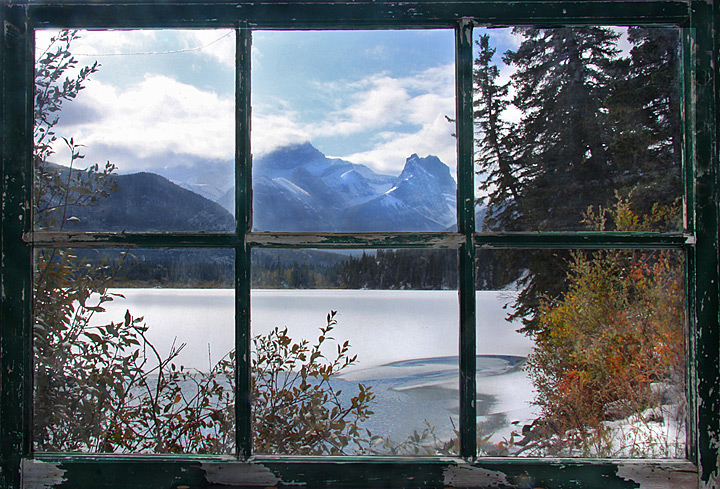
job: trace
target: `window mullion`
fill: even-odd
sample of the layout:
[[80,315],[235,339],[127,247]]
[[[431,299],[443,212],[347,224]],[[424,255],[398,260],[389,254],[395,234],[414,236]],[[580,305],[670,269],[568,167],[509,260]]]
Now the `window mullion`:
[[[693,83],[694,63],[693,47],[694,41],[694,29],[682,29],[682,60],[680,80],[682,84],[681,109],[681,117],[683,141],[682,153],[683,183],[683,226],[687,233],[696,236],[695,215],[695,167],[694,163],[695,145],[694,134],[695,130],[694,105],[691,88]],[[697,425],[696,404],[697,385],[694,379],[694,359],[697,348],[694,335],[696,320],[696,290],[697,284],[695,275],[692,271],[697,268],[695,249],[691,248],[686,251],[685,277],[687,326],[686,333],[686,369],[685,376],[688,401],[688,414],[687,419],[688,433],[695,434]],[[697,437],[692,435],[687,437],[687,455],[690,460],[697,461]]]
[[0,487],[18,487],[20,482],[20,459],[31,452],[32,363],[31,280],[32,259],[31,246],[22,243],[23,232],[27,231],[30,215],[30,191],[32,179],[32,133],[33,41],[32,32],[28,27],[25,9],[20,6],[2,6],[3,25],[1,86],[0,95],[2,102],[2,179],[2,226],[0,230],[2,257],[0,264],[2,271],[2,295],[0,313],[0,370],[3,376],[0,387]]
[[720,431],[720,393],[717,388],[720,335],[718,320],[718,224],[717,187],[718,183],[715,98],[714,85],[716,81],[715,64],[716,60],[713,3],[705,1],[693,2],[691,26],[695,31],[694,54],[694,93],[692,110],[695,121],[695,149],[694,153],[695,187],[695,227],[697,231],[697,244],[691,262],[695,268],[689,272],[694,275],[695,325],[692,331],[696,347],[694,361],[695,369],[694,374],[697,379],[697,402],[695,408],[697,415],[696,435],[697,439],[699,474],[702,487],[716,485],[719,469],[717,441]]
[[251,413],[250,307],[250,269],[251,249],[246,238],[251,229],[252,188],[251,165],[252,158],[250,144],[251,104],[250,89],[251,31],[243,27],[236,29],[236,106],[235,110],[236,122],[235,163],[236,187],[236,231],[238,240],[236,249],[235,316],[235,337],[236,389],[235,397],[236,443],[238,454],[241,458],[250,457],[252,448]]
[[460,247],[458,263],[460,317],[460,346],[459,357],[460,381],[460,455],[467,459],[473,459],[476,454],[476,338],[475,297],[475,273],[473,237],[475,222],[473,129],[473,110],[472,71],[473,63],[472,40],[472,21],[462,20],[456,31],[456,121],[458,168],[458,193],[457,197],[458,215],[458,231],[464,238],[464,244]]

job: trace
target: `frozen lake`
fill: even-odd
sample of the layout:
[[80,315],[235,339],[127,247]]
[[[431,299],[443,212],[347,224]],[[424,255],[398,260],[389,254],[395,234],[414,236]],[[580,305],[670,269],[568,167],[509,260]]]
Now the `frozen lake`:
[[[458,405],[458,291],[314,290],[273,290],[252,290],[251,303],[252,335],[264,334],[276,327],[287,327],[290,338],[315,340],[329,311],[336,310],[338,323],[332,335],[339,343],[349,339],[352,354],[357,354],[357,364],[343,374],[338,387],[350,393],[359,382],[372,386],[377,398],[375,413],[366,425],[374,432],[401,441],[415,429],[423,429],[426,420],[436,427],[438,435],[446,439],[457,425]],[[148,326],[148,337],[162,353],[167,353],[174,342],[187,344],[176,363],[203,371],[234,347],[234,308],[233,291],[224,289],[115,289],[126,297],[108,304],[106,319],[119,320],[127,309],[135,316],[142,316]],[[510,292],[477,291],[478,420],[493,430],[499,441],[513,429],[534,419],[528,402],[533,398],[530,381],[520,367],[532,348],[532,341],[516,332],[517,326],[506,321],[503,306],[513,298]]]
[[[252,335],[265,334],[276,326],[288,328],[291,338],[316,338],[329,310],[337,310],[335,337],[349,340],[353,350],[358,356],[358,368],[366,368],[404,360],[458,355],[458,300],[456,291],[360,290],[273,290],[252,290],[251,303]],[[113,289],[126,297],[107,304],[108,313],[114,318],[120,318],[127,309],[135,316],[143,316],[149,328],[149,337],[163,351],[167,351],[174,338],[187,345],[180,359],[186,366],[203,370],[208,367],[208,344],[213,361],[232,349],[234,341],[234,310],[233,291],[226,289]],[[509,292],[479,291],[477,295],[477,355],[497,355],[528,356],[533,344],[526,336],[515,332],[518,326],[505,321],[506,310],[502,306],[513,298]]]

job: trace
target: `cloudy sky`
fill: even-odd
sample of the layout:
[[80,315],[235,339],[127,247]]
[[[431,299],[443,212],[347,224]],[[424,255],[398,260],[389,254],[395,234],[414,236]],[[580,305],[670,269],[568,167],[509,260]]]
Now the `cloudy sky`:
[[[252,65],[253,153],[258,156],[282,145],[309,141],[325,154],[368,165],[378,172],[398,174],[408,156],[434,154],[455,169],[454,126],[446,119],[454,117],[454,42],[452,30],[406,30],[402,31],[308,31],[298,32],[256,31],[253,35]],[[111,161],[123,172],[157,169],[177,165],[197,165],[209,160],[232,161],[234,152],[234,32],[226,30],[197,31],[85,31],[71,47],[81,65],[99,61],[102,66],[76,100],[66,104],[57,133],[83,143],[87,163]],[[499,55],[517,42],[507,30],[494,30]],[[51,32],[39,32],[36,43],[38,56],[46,49]],[[66,158],[58,147],[58,160]]]

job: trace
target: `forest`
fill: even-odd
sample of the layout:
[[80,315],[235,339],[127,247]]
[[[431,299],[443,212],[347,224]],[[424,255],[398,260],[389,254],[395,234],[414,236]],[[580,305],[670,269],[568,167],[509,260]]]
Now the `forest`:
[[[255,250],[252,255],[251,284],[253,288],[284,288],[315,289],[329,288],[368,289],[448,290],[457,288],[457,256],[455,250],[381,250],[366,250],[359,254],[333,254],[319,251]],[[118,269],[114,279],[116,285],[124,287],[207,288],[232,288],[234,284],[233,251],[202,252],[133,250],[125,252],[102,253],[104,257],[122,258],[123,266]],[[98,260],[97,256],[93,258],[87,254],[89,260]]]

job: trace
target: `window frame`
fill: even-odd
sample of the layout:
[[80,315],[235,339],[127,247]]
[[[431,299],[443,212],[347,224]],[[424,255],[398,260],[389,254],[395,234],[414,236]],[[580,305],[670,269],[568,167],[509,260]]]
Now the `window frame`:
[[[138,0],[96,2],[92,0],[0,0],[3,41],[0,47],[2,225],[0,239],[0,488],[69,486],[94,488],[137,487],[279,486],[302,483],[310,487],[408,487],[645,487],[720,487],[720,344],[718,248],[718,128],[717,23],[719,6],[708,0],[610,0],[564,1],[541,0],[373,1],[294,0],[157,2]],[[459,250],[461,453],[458,458],[320,457],[264,456],[250,454],[250,401],[237,403],[238,457],[210,456],[33,454],[32,449],[32,248],[42,246],[226,247],[236,249],[236,349],[249,353],[250,255],[252,248],[362,248],[435,247]],[[477,458],[475,452],[475,249],[480,246],[494,248],[670,248],[684,250],[687,257],[689,420],[690,441],[687,461],[587,459]],[[474,161],[472,105],[472,26],[477,25],[562,25],[672,24],[683,28],[683,101],[685,184],[687,233],[476,233],[474,219]],[[458,232],[430,233],[251,233],[250,72],[251,30],[256,29],[314,29],[454,28],[456,32],[456,124],[458,164]],[[236,28],[236,233],[73,233],[33,232],[31,219],[34,29],[65,28]],[[249,355],[238,354],[238,392],[250,392]]]

